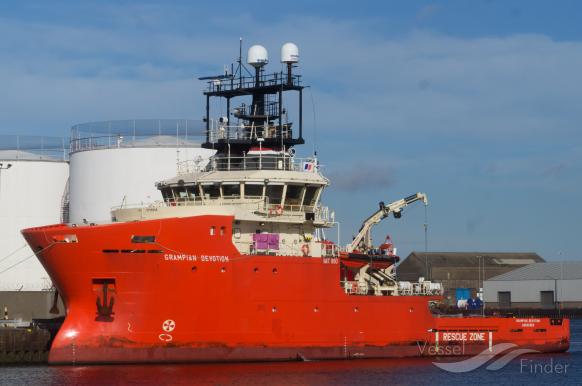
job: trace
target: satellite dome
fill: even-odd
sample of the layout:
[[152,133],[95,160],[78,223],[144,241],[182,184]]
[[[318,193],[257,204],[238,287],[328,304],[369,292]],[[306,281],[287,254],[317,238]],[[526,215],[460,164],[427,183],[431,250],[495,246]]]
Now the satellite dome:
[[297,45],[293,43],[289,42],[282,45],[281,50],[281,62],[284,63],[295,63],[299,62],[299,51]]
[[260,45],[254,45],[249,48],[247,58],[247,63],[255,67],[261,67],[268,63],[268,54],[266,48]]

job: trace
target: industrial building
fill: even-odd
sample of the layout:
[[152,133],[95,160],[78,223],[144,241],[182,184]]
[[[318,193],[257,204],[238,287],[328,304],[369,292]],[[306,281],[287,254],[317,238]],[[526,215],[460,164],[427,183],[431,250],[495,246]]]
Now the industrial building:
[[534,263],[544,262],[544,259],[535,253],[481,252],[422,252],[414,251],[397,266],[397,278],[402,281],[416,281],[423,276],[427,280],[443,283],[445,301],[451,305],[456,305],[458,300],[468,298],[472,296],[479,296],[485,280]]
[[582,262],[547,262],[533,264],[487,279],[484,283],[484,292],[486,307],[490,309],[556,309],[556,308],[573,310],[582,308]]

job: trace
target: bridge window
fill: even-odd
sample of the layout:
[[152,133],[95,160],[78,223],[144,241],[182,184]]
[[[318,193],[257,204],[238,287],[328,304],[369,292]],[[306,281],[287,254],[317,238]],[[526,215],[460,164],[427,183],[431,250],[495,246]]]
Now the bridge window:
[[263,189],[264,185],[262,183],[260,184],[252,184],[248,183],[244,185],[245,194],[245,198],[261,198],[263,195]]
[[303,185],[288,185],[287,188],[286,197],[285,202],[286,206],[297,206],[301,205],[301,199],[304,187]]
[[173,197],[173,196],[171,188],[165,188],[161,190],[162,195],[165,202],[166,201],[174,198]]
[[216,199],[220,197],[220,186],[221,185],[212,183],[213,184],[202,184],[202,190],[205,198],[210,199]]
[[177,200],[185,200],[188,198],[188,194],[187,193],[186,188],[182,187],[177,187],[179,188],[174,188],[174,195]]
[[266,186],[266,196],[268,197],[270,205],[271,204],[281,204],[284,185],[273,185],[271,184]]
[[240,184],[238,183],[223,183],[222,187],[223,191],[223,196],[226,198],[239,198],[240,196]]
[[315,204],[315,200],[318,188],[320,188],[317,186],[307,186],[303,202],[304,207],[305,206],[311,206]]
[[194,185],[186,186],[187,196],[190,200],[194,200],[195,199],[198,192],[197,190],[198,188]]

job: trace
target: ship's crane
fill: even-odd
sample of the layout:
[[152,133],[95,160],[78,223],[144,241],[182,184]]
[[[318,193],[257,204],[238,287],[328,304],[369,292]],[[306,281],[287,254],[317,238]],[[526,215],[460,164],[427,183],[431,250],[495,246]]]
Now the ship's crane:
[[407,206],[417,201],[423,201],[426,207],[428,204],[428,199],[426,193],[417,193],[391,203],[387,205],[382,202],[379,203],[379,210],[366,219],[363,223],[358,233],[352,242],[347,247],[347,251],[350,252],[357,250],[365,252],[372,248],[371,231],[374,225],[375,225],[392,213],[395,218],[400,218],[402,214],[402,209]]

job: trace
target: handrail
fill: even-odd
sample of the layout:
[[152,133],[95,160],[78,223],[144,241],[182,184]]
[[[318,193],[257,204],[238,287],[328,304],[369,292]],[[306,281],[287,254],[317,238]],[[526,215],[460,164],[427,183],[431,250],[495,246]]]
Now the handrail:
[[[216,119],[210,119],[208,134],[210,142],[215,142],[218,140],[254,140],[276,138],[292,138],[292,122],[283,123],[281,127],[281,136],[278,135],[279,126],[277,125],[267,123],[250,125],[246,124],[232,125],[225,124]],[[268,118],[264,119],[268,122]]]
[[93,122],[74,125],[71,129],[70,152],[112,148],[129,147],[197,147],[204,139],[205,130],[201,121],[185,119],[135,119],[133,120],[122,120]]
[[38,136],[24,135],[0,135],[0,159],[7,160],[32,160],[55,161],[68,161],[68,156],[67,145],[69,138],[59,137]]
[[206,198],[196,197],[194,198],[187,198],[160,200],[155,201],[149,204],[145,203],[140,203],[124,204],[112,207],[111,211],[123,209],[140,209],[143,211],[151,210],[155,208],[178,207],[203,206],[211,205],[222,206],[235,206],[251,208],[257,213],[269,218],[274,218],[283,216],[292,217],[303,217],[305,212],[313,212],[315,216],[315,221],[329,223],[329,207],[318,205],[307,205],[303,206],[297,205],[294,210],[286,209],[286,206],[281,207],[281,205],[268,203],[268,198],[247,199],[222,197],[220,198]]
[[178,163],[178,174],[183,175],[206,171],[223,171],[246,170],[279,170],[290,171],[311,172],[309,173],[319,172],[323,166],[318,163],[316,159],[312,158],[297,158],[286,155],[276,155],[263,154],[259,155],[246,155],[242,157],[215,156],[211,158],[207,165],[201,160],[186,160]]
[[[236,89],[252,88],[256,87],[256,80],[255,76],[242,76],[238,78],[222,79],[214,79],[207,82],[208,86],[205,92],[235,91]],[[259,78],[259,86],[279,86],[287,83],[288,78],[286,73],[279,72],[277,73],[261,74]],[[291,86],[297,87],[301,85],[301,75],[291,75]]]

